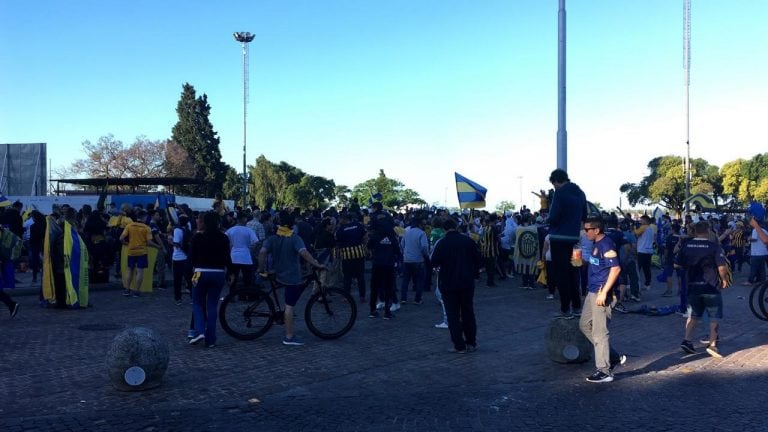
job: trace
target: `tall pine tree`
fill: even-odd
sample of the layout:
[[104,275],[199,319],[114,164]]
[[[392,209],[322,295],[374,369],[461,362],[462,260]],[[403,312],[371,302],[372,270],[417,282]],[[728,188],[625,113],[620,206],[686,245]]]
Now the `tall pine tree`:
[[207,101],[207,94],[196,98],[196,91],[192,85],[185,83],[176,109],[179,119],[172,131],[172,140],[185,149],[194,162],[195,166],[195,178],[205,181],[203,184],[180,188],[180,192],[198,196],[211,197],[222,191],[228,167],[221,159],[220,140],[209,119],[211,108]]

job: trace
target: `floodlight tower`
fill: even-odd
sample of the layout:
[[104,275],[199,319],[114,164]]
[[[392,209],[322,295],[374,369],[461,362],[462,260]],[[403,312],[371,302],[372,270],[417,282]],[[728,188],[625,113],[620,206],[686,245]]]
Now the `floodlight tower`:
[[243,174],[242,197],[242,204],[244,209],[247,204],[247,185],[248,177],[246,168],[247,120],[247,106],[248,84],[248,44],[253,41],[255,36],[249,32],[235,32],[233,35],[236,41],[241,43],[242,47],[243,65]]
[[685,130],[686,134],[685,138],[686,150],[686,154],[684,159],[685,191],[685,212],[688,213],[690,209],[688,201],[690,194],[691,174],[690,145],[690,127],[689,100],[691,49],[691,4],[690,0],[683,0],[684,13],[683,16],[683,56],[684,78],[684,90]]
[[557,141],[556,149],[557,155],[557,167],[567,171],[567,140],[566,117],[566,19],[565,0],[559,0],[558,23],[558,118]]

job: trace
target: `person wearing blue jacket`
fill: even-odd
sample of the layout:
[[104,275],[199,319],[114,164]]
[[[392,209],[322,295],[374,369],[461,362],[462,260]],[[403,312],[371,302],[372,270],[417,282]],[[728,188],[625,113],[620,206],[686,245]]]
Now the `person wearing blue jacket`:
[[586,196],[577,184],[571,182],[566,171],[556,168],[551,174],[549,179],[555,190],[548,217],[551,253],[552,257],[552,277],[559,292],[561,307],[561,311],[555,316],[571,320],[576,315],[580,315],[581,309],[581,300],[579,286],[579,269],[571,265],[571,257],[574,245],[579,241],[582,224],[587,215]]

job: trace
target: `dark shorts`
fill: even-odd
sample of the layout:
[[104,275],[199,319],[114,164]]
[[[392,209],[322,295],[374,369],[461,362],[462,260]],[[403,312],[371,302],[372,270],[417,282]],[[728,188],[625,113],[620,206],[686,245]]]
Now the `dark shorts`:
[[303,290],[303,285],[285,285],[285,296],[284,300],[286,305],[291,306],[295,306],[299,299]]
[[705,310],[706,310],[710,320],[718,320],[723,318],[723,308],[722,295],[719,293],[694,293],[688,293],[688,298],[689,310],[692,318],[702,318]]
[[134,268],[146,269],[148,266],[148,254],[136,256],[127,256],[127,268],[131,269]]

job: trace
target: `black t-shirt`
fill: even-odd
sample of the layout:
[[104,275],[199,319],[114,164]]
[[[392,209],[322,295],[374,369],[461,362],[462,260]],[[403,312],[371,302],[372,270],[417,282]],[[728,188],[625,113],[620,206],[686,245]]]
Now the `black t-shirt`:
[[690,291],[707,292],[717,292],[720,287],[720,281],[718,267],[726,265],[726,259],[722,247],[706,239],[698,238],[693,238],[683,243],[682,247],[675,258],[675,264],[684,267],[686,274],[686,280]]

